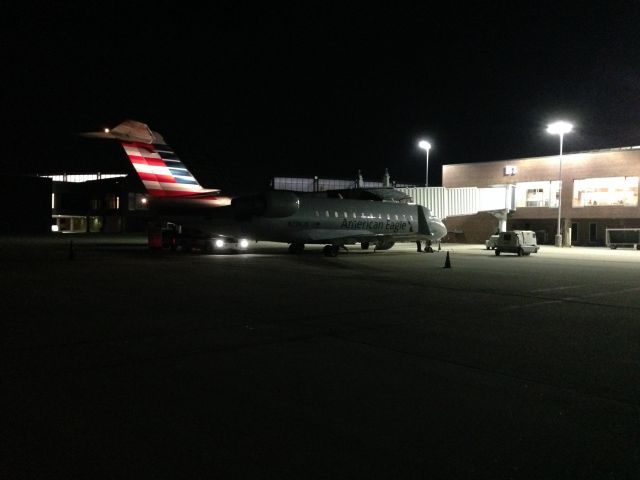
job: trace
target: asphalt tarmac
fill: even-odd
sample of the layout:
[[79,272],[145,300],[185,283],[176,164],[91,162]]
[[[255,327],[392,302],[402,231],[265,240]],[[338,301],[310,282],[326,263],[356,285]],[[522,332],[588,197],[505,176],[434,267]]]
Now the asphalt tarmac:
[[[44,238],[0,238],[2,432],[0,478],[328,478],[577,478],[638,479],[640,468],[640,251],[545,246],[530,257],[498,256],[478,245],[444,245],[440,253],[416,253],[412,243],[376,253],[354,249],[335,258],[323,257],[319,246],[291,256],[281,244],[258,244],[247,254],[211,255],[147,251],[141,237],[56,236]],[[452,268],[443,268],[448,251]]]

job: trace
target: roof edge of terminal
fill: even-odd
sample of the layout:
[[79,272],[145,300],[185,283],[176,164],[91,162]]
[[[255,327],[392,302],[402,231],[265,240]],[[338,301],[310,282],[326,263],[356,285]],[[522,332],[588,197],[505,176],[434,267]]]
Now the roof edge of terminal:
[[[446,164],[442,166],[471,164],[475,165],[484,164],[489,164],[498,162],[517,161],[557,157],[559,155],[555,154],[553,155],[545,155],[516,158],[509,158],[477,162],[465,162]],[[571,152],[563,152],[563,156],[578,155],[578,154],[597,153],[612,152],[623,151],[640,150],[640,145],[635,146],[618,147],[599,149],[586,150]]]

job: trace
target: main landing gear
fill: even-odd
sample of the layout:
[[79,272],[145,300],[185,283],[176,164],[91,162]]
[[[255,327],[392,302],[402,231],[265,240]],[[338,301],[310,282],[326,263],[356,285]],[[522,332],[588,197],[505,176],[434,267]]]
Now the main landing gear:
[[327,245],[323,248],[323,252],[325,256],[330,257],[336,257],[338,253],[340,246],[338,245]]
[[296,254],[302,253],[303,252],[305,248],[305,244],[301,243],[293,243],[289,245],[289,253]]
[[[324,247],[323,250],[324,255],[330,257],[336,257],[340,249],[341,248],[348,252],[346,246],[342,245],[337,245],[329,244]],[[299,254],[303,252],[306,246],[302,243],[293,243],[288,246],[289,253],[294,254]]]

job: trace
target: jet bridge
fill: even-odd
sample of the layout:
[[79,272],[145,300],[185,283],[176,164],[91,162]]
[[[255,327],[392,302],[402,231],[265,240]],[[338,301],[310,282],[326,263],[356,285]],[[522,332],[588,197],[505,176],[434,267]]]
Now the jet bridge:
[[415,203],[428,207],[433,215],[442,219],[455,216],[472,215],[482,212],[493,213],[500,221],[502,230],[506,230],[506,220],[508,212],[515,210],[515,185],[506,185],[494,187],[483,188],[475,187],[460,187],[456,188],[438,187],[421,187],[395,188],[411,197]]

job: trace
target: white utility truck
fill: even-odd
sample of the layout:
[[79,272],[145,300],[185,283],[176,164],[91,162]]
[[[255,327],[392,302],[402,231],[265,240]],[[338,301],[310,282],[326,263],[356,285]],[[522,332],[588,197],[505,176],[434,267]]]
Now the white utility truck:
[[500,235],[496,234],[495,235],[491,235],[488,240],[485,241],[485,246],[487,250],[494,249],[496,248],[496,244]]
[[512,231],[500,232],[497,240],[495,244],[495,255],[498,256],[503,252],[510,253],[514,253],[520,256],[528,256],[529,254],[538,252],[539,248],[537,244],[536,235],[534,231],[520,230],[514,230]]

